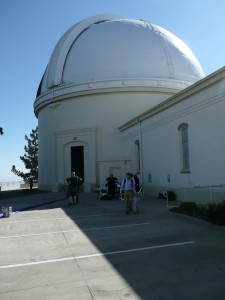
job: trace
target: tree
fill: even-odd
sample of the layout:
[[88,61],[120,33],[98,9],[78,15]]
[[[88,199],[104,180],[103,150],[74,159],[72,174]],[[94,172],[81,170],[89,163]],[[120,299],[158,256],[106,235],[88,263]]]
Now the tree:
[[16,175],[23,178],[24,181],[28,181],[31,176],[34,180],[38,180],[38,127],[35,128],[37,129],[33,129],[31,135],[30,133],[30,138],[26,135],[25,134],[25,139],[27,142],[27,146],[24,147],[25,152],[24,156],[20,156],[20,158],[23,162],[25,166],[25,168],[29,170],[29,172],[25,173],[17,170],[15,165],[12,166],[12,170],[11,171]]
[[4,128],[0,127],[0,134],[3,135],[4,131],[3,133],[3,129]]

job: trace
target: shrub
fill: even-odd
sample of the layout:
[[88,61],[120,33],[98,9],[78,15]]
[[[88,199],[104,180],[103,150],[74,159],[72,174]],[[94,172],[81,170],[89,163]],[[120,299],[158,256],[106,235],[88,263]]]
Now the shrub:
[[182,202],[179,207],[172,208],[171,211],[199,218],[203,219],[218,225],[225,225],[225,199],[223,202],[219,203],[211,203],[204,207],[203,206],[199,206],[194,202]]
[[207,220],[213,223],[220,225],[225,225],[225,201],[222,202],[217,204],[213,203],[212,204],[208,204],[206,208],[206,212]]
[[176,212],[183,214],[192,215],[190,216],[196,215],[196,213],[198,209],[198,207],[195,202],[182,202],[179,207],[175,207],[170,210]]

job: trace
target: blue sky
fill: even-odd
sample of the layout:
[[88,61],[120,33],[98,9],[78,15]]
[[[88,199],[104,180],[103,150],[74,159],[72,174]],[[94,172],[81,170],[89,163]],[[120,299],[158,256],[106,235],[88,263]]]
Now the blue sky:
[[0,100],[1,107],[0,112],[0,125],[4,130],[4,135],[0,137],[0,182],[22,180],[11,172],[11,168],[15,163],[17,170],[24,171],[24,165],[19,157],[24,155],[25,135],[29,135],[36,127],[38,122],[33,112],[33,105],[39,83],[55,45],[64,32],[76,23],[85,18],[98,14],[110,13],[119,15],[129,18],[142,19],[147,20],[168,30],[183,40],[191,49],[198,59],[206,75],[210,74],[225,65],[225,20],[224,16],[225,6],[225,0],[113,0],[0,0],[0,38],[1,42],[0,59],[0,91],[1,95]]

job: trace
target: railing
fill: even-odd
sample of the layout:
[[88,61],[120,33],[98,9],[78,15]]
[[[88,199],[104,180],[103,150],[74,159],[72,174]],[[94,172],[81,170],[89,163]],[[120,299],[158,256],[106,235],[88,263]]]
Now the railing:
[[0,190],[11,190],[19,188],[18,189],[20,188],[20,184],[22,184],[25,182],[22,180],[18,181],[0,181]]
[[200,199],[204,197],[208,199],[207,203],[212,203],[217,201],[225,200],[225,184],[218,184],[220,185],[216,185],[196,186],[190,187],[178,188],[174,189],[175,193],[181,191],[185,192],[184,193],[185,201],[193,201],[198,202],[198,198],[197,200],[196,197],[200,196],[199,198],[199,202],[206,202]]
[[19,181],[0,181],[0,186],[11,185],[20,184],[24,182],[25,181],[21,180]]

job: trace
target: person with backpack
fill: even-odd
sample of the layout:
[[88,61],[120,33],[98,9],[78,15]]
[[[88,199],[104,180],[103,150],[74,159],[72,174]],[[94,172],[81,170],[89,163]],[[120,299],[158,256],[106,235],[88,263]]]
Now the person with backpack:
[[67,194],[69,197],[69,205],[76,204],[78,203],[79,188],[82,183],[82,179],[78,176],[77,176],[75,172],[72,172],[71,177],[67,178],[66,180],[69,185],[68,187]]
[[133,199],[134,194],[136,191],[135,186],[135,182],[132,176],[131,177],[131,173],[127,173],[126,176],[127,177],[123,179],[120,189],[120,193],[124,193],[125,212],[127,214],[129,214],[129,212],[131,209],[132,197]]

